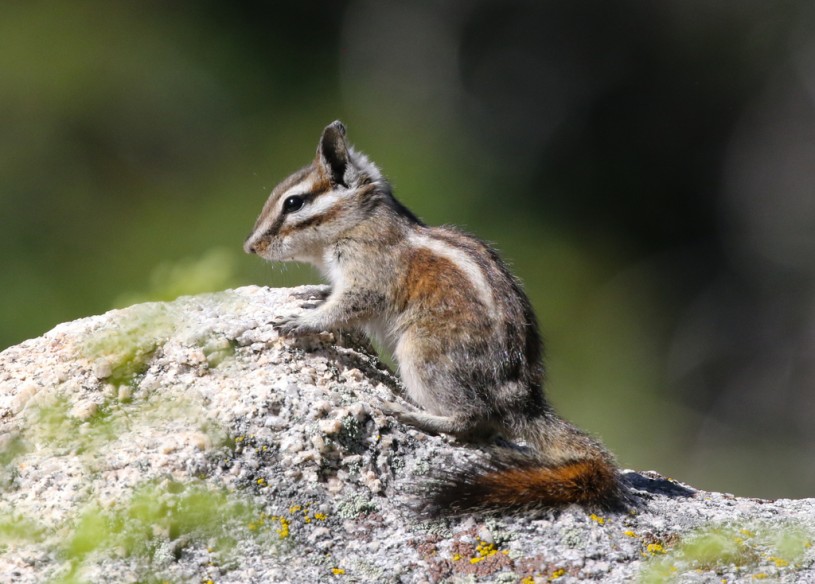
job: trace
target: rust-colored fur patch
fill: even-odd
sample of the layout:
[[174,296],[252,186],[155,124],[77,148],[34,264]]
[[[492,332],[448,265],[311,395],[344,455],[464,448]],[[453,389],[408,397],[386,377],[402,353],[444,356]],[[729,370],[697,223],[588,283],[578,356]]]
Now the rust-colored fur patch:
[[409,305],[421,304],[430,309],[443,309],[448,317],[453,316],[459,306],[471,307],[479,301],[472,290],[472,286],[468,279],[452,261],[438,255],[431,250],[419,247],[409,251],[408,266],[402,284],[397,291],[397,304],[402,311]]
[[566,464],[558,467],[549,467],[507,468],[483,475],[478,481],[483,489],[485,498],[483,502],[486,506],[509,507],[529,505],[556,506],[573,503],[588,505],[600,503],[612,492],[616,490],[617,478],[615,470],[605,460],[589,459]]
[[316,176],[314,184],[310,192],[316,195],[330,191],[332,187],[329,175],[321,165],[316,164]]

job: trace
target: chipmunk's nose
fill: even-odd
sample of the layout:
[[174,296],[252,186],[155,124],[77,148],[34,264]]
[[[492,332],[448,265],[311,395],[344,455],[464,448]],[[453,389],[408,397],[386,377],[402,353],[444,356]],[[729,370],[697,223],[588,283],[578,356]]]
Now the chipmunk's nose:
[[257,250],[254,242],[251,235],[245,240],[243,248],[246,253],[251,254],[256,254]]

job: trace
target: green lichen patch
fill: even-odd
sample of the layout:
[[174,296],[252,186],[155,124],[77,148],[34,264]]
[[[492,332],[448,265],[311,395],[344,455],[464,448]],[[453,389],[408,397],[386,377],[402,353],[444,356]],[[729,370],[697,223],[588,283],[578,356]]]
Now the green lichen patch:
[[155,352],[177,327],[177,321],[166,304],[143,304],[132,307],[122,314],[116,322],[97,331],[90,337],[82,348],[82,355],[96,363],[97,375],[115,385],[131,384],[137,376],[146,370]]
[[342,418],[341,423],[341,429],[333,438],[346,452],[359,454],[364,451],[366,447],[361,438],[364,432],[364,427],[356,417],[349,415]]
[[10,433],[3,436],[0,440],[0,491],[4,490],[10,485],[14,478],[16,471],[13,463],[15,459],[29,451],[31,447],[23,438],[22,433]]
[[223,337],[215,337],[205,340],[201,347],[206,357],[207,361],[209,367],[217,367],[223,363],[234,357],[238,345],[236,341],[227,339]]
[[0,553],[5,553],[8,543],[33,542],[39,542],[43,540],[44,536],[44,529],[32,519],[13,514],[0,514]]
[[793,568],[804,559],[807,551],[812,545],[814,535],[798,523],[756,523],[746,527],[727,525],[711,526],[697,531],[683,538],[675,545],[663,545],[657,542],[648,543],[642,554],[650,559],[640,578],[642,584],[669,582],[688,572],[706,572],[724,579],[749,575],[756,578],[781,575],[787,568]]
[[209,421],[202,407],[194,401],[186,399],[169,400],[160,396],[150,396],[138,401],[123,401],[114,396],[107,396],[99,403],[93,403],[79,414],[73,410],[67,397],[56,394],[28,408],[24,430],[0,455],[5,457],[18,456],[30,450],[32,446],[50,448],[60,453],[83,454],[91,458],[104,454],[104,447],[132,430],[160,427],[174,420],[195,421],[210,445],[221,445],[225,440],[225,433],[215,424]]
[[362,495],[358,495],[353,497],[342,500],[337,506],[337,514],[344,519],[353,519],[358,517],[363,514],[372,513],[377,511],[377,507],[371,499]]
[[78,576],[86,563],[114,556],[130,558],[139,562],[152,572],[159,572],[167,563],[175,560],[189,548],[205,548],[217,561],[228,561],[239,540],[254,536],[249,526],[258,511],[251,503],[223,489],[209,488],[202,484],[185,484],[173,481],[159,483],[151,482],[136,490],[130,499],[109,509],[92,506],[75,519],[58,551],[71,567],[67,580],[80,582]]
[[72,415],[70,402],[65,396],[54,395],[49,398],[31,407],[27,416],[26,427],[21,439],[38,447],[51,447],[71,453],[82,453],[93,450],[114,439],[120,431],[115,417],[109,407],[95,405],[83,416]]

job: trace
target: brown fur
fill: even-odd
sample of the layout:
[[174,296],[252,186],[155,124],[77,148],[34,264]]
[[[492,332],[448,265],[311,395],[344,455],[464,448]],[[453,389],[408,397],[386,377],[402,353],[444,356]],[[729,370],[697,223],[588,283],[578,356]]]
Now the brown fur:
[[607,492],[614,489],[616,485],[616,472],[606,462],[593,459],[588,459],[570,463],[554,468],[541,467],[533,468],[512,468],[490,473],[480,478],[488,494],[484,500],[484,505],[493,507],[537,505],[558,506],[573,503],[588,505],[596,504],[605,497]]
[[397,304],[404,310],[409,306],[421,306],[424,311],[442,313],[449,316],[459,311],[460,306],[472,307],[478,300],[469,293],[469,282],[454,263],[423,248],[409,250],[406,257],[407,266],[401,284],[398,288]]

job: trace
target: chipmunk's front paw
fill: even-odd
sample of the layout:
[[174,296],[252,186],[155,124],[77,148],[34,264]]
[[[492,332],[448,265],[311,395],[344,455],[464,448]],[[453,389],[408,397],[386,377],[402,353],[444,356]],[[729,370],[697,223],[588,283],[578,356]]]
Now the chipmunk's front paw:
[[281,335],[290,336],[298,336],[317,332],[317,329],[312,325],[304,321],[300,315],[291,314],[280,315],[273,319],[270,323]]

